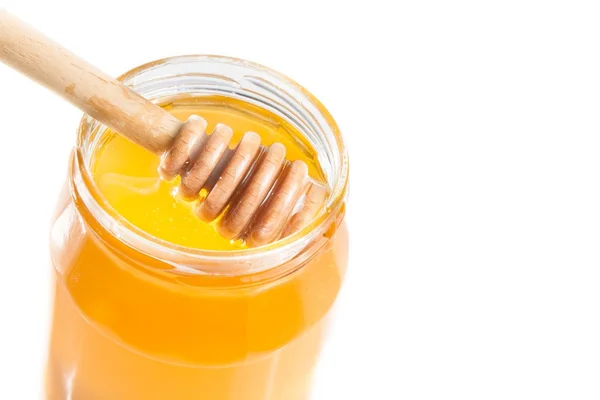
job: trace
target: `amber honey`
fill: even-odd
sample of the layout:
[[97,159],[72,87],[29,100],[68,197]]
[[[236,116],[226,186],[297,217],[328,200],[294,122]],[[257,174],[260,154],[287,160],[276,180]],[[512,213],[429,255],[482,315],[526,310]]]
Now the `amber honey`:
[[[134,225],[154,236],[172,243],[205,250],[229,250],[243,248],[245,244],[243,240],[230,241],[219,235],[214,223],[210,224],[202,222],[194,215],[192,208],[194,203],[185,200],[177,194],[179,178],[169,182],[162,181],[158,174],[159,157],[119,135],[109,130],[94,158],[93,169],[94,178],[101,192],[116,211]],[[301,160],[306,162],[311,176],[320,181],[324,180],[314,150],[293,125],[276,115],[249,103],[220,96],[204,96],[202,97],[188,97],[167,103],[163,106],[180,120],[185,121],[192,115],[200,115],[208,121],[207,132],[211,131],[218,122],[231,126],[235,133],[232,146],[237,143],[245,132],[253,131],[261,135],[262,143],[267,146],[275,142],[285,144],[287,157],[290,161]]]
[[[107,130],[87,156],[78,149],[73,159],[71,182],[61,197],[51,236],[53,266],[56,271],[56,290],[46,386],[48,399],[109,400],[133,399],[280,400],[307,400],[310,392],[310,382],[322,344],[329,313],[341,286],[347,259],[347,234],[344,223],[338,226],[340,209],[331,209],[329,223],[296,253],[283,257],[277,243],[246,258],[247,249],[243,240],[227,240],[218,235],[214,225],[201,222],[193,215],[191,203],[181,199],[176,190],[178,181],[162,182],[157,173],[159,157]],[[183,121],[193,114],[200,115],[209,122],[209,131],[218,121],[231,126],[236,133],[236,141],[246,131],[258,132],[266,146],[277,140],[286,146],[288,159],[306,161],[313,179],[326,180],[315,150],[298,129],[284,119],[255,105],[223,96],[206,95],[183,98],[165,104],[165,108]],[[148,235],[163,252],[154,254],[152,248],[137,246],[113,230],[114,225],[128,224]],[[189,263],[180,257],[175,262],[162,254],[171,246],[189,250]],[[94,207],[105,210],[115,220],[107,224]],[[249,267],[264,259],[268,266],[255,269]],[[238,262],[227,256],[228,252],[249,261]],[[210,272],[203,270],[203,259],[212,266]],[[84,171],[87,157],[89,174]],[[219,250],[218,257],[210,255]]]

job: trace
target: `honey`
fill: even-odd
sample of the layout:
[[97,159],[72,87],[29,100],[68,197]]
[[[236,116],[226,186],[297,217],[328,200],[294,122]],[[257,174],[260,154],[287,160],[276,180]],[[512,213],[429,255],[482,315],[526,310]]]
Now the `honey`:
[[[210,224],[200,221],[193,213],[193,203],[185,200],[177,194],[180,177],[168,183],[161,180],[158,173],[159,157],[114,132],[108,131],[103,139],[103,143],[94,156],[93,167],[94,180],[110,205],[122,216],[134,225],[159,239],[183,246],[207,250],[233,250],[245,247],[244,240],[229,241],[218,234],[215,221]],[[245,132],[252,131],[261,135],[262,143],[268,146],[276,141],[285,145],[289,161],[302,160],[308,164],[310,176],[321,181],[325,180],[319,167],[315,152],[294,126],[282,118],[261,108],[242,101],[219,96],[204,96],[182,99],[168,103],[164,107],[179,119],[185,121],[192,115],[200,115],[208,121],[207,131],[211,132],[217,123],[226,124],[234,130],[233,147]]]
[[[60,197],[51,232],[51,255],[56,277],[53,322],[47,368],[46,398],[50,400],[166,400],[308,400],[310,393],[310,383],[323,342],[331,310],[341,286],[347,264],[348,240],[346,227],[342,220],[343,202],[329,210],[327,219],[303,237],[287,244],[276,243],[264,249],[247,249],[242,241],[229,241],[219,236],[213,224],[202,223],[192,212],[193,203],[182,200],[176,191],[178,181],[160,181],[157,171],[159,158],[109,131],[92,141],[92,128],[83,123],[81,145],[76,149],[72,162],[69,181]],[[218,121],[233,127],[238,139],[246,130],[258,133],[266,145],[278,140],[286,146],[288,160],[305,160],[314,179],[326,182],[326,176],[309,141],[293,126],[276,114],[241,100],[212,95],[182,97],[164,106],[182,121],[197,113],[209,122],[209,131]],[[207,64],[226,63],[228,67],[259,69],[237,60],[198,56],[193,67],[201,69]],[[167,63],[148,66],[148,71],[159,71],[172,65]],[[86,154],[86,143],[96,143]],[[191,62],[185,57],[180,63],[187,65]],[[131,227],[119,221],[122,216]],[[147,236],[134,232],[137,228]]]

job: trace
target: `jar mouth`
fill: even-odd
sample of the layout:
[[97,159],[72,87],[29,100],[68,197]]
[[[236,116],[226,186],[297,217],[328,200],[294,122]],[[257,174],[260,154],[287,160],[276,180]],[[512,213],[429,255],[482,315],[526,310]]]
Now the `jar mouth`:
[[171,243],[153,236],[130,223],[112,208],[95,183],[90,166],[93,153],[107,128],[87,115],[83,116],[79,127],[77,148],[74,159],[72,173],[74,190],[85,206],[105,230],[133,249],[171,265],[181,272],[223,275],[236,275],[259,272],[282,264],[292,259],[324,235],[338,217],[345,201],[348,183],[348,155],[338,127],[330,113],[313,95],[293,80],[262,65],[235,58],[212,55],[188,55],[157,60],[135,68],[119,77],[124,84],[145,97],[159,104],[165,103],[174,97],[183,96],[221,95],[246,101],[275,113],[295,126],[315,148],[319,162],[331,191],[326,203],[315,218],[303,229],[289,236],[268,244],[252,248],[222,251],[191,248]]

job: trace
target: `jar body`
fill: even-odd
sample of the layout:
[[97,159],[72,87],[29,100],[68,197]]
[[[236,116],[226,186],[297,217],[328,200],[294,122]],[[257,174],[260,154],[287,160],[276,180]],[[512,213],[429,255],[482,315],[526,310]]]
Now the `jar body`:
[[132,70],[121,78],[124,84],[159,104],[165,104],[182,95],[222,95],[254,104],[290,120],[313,147],[332,192],[326,205],[305,229],[274,244],[260,248],[220,254],[178,247],[138,230],[118,215],[98,190],[90,173],[90,162],[106,128],[87,117],[83,117],[67,183],[60,198],[51,230],[51,258],[55,273],[54,311],[46,380],[46,398],[52,400],[191,399],[226,400],[303,400],[308,398],[311,374],[316,363],[331,310],[341,286],[347,263],[348,239],[343,219],[348,169],[347,157],[339,131],[333,119],[320,103],[302,87],[288,78],[265,67],[242,60],[215,56],[183,56],[154,62]]
[[238,279],[173,273],[167,265],[135,252],[100,228],[67,184],[61,197],[51,231],[51,254],[56,277],[53,324],[47,371],[47,398],[52,400],[75,399],[121,399],[300,400],[308,398],[311,374],[318,357],[331,308],[341,286],[347,261],[347,231],[343,223],[323,241],[322,246],[306,261],[278,276],[272,272]]

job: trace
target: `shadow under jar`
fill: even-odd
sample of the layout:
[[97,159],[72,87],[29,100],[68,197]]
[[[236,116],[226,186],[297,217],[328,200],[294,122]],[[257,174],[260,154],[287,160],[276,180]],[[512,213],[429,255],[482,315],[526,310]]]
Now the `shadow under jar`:
[[320,168],[332,192],[324,207],[307,227],[293,235],[266,246],[228,251],[206,251],[177,245],[157,238],[131,224],[112,208],[94,182],[91,163],[106,128],[86,116],[80,126],[77,146],[71,160],[69,178],[61,196],[51,230],[51,256],[56,278],[53,321],[46,377],[46,398],[53,400],[73,399],[80,400],[108,399],[303,400],[309,397],[311,375],[319,354],[329,313],[340,289],[347,263],[348,243],[347,230],[343,220],[347,188],[348,160],[338,128],[327,110],[308,92],[290,79],[264,67],[243,60],[211,56],[184,56],[158,61],[134,69],[120,78],[129,86],[160,105],[176,97],[217,95],[245,101],[274,113],[294,125],[315,150]]

